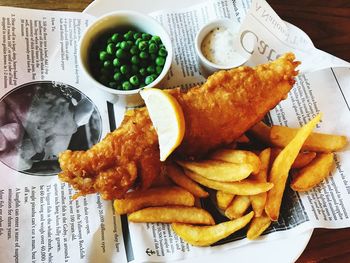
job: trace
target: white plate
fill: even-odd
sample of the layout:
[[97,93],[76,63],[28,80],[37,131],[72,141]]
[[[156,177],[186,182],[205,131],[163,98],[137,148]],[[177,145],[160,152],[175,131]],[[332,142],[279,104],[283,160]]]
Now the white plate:
[[[271,241],[251,243],[245,246],[229,250],[224,253],[216,253],[202,257],[192,258],[182,262],[195,263],[203,263],[216,261],[219,262],[242,262],[246,263],[255,262],[284,263],[291,262],[295,262],[304,250],[309,241],[312,234],[313,230],[309,230],[301,234],[290,238]],[[112,11],[114,10],[129,9],[145,13],[163,9],[181,8],[202,2],[204,0],[175,0],[147,0],[94,0],[83,12],[97,17]]]

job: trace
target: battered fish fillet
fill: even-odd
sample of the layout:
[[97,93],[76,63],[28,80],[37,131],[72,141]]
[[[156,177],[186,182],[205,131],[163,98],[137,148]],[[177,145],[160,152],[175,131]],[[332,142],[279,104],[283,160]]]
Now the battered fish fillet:
[[[287,94],[295,82],[294,78],[297,74],[296,68],[299,64],[292,53],[288,53],[274,61],[254,68],[242,67],[226,71],[221,71],[210,76],[204,85],[191,88],[185,91],[178,88],[167,91],[177,99],[184,112],[186,127],[184,140],[174,154],[183,158],[198,157],[220,146],[231,143],[257,122],[263,118],[266,113],[277,105]],[[148,188],[160,173],[163,165],[159,160],[159,154],[157,134],[153,127],[146,108],[127,111],[125,118],[120,127],[105,137],[102,141],[86,151],[72,151],[68,150],[60,154],[59,160],[62,171],[59,175],[60,179],[71,184],[78,192],[76,196],[99,192],[104,199],[110,199],[121,198],[131,188],[136,186],[142,189]]]

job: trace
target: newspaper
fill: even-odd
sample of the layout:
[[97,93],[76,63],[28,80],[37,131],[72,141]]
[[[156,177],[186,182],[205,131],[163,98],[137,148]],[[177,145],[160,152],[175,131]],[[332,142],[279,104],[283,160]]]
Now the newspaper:
[[[174,234],[169,224],[139,224],[129,223],[126,217],[115,215],[111,201],[102,200],[98,193],[72,200],[75,191],[69,186],[59,181],[56,175],[59,171],[57,156],[60,151],[67,149],[87,149],[116,127],[124,114],[119,105],[110,103],[111,99],[107,94],[99,92],[86,80],[78,65],[78,42],[84,30],[95,18],[86,14],[1,7],[0,59],[0,99],[0,262],[154,262],[184,259],[226,250],[249,243],[243,230],[208,248],[201,248],[190,246]],[[150,14],[165,26],[172,39],[175,53],[170,73],[164,86],[168,88],[179,86],[187,87],[205,82],[198,67],[193,43],[196,32],[204,24],[212,19],[225,17],[241,23],[240,38],[249,37],[256,39],[256,45],[253,50],[246,49],[242,40],[241,51],[252,55],[248,64],[254,65],[274,59],[284,52],[292,50],[303,63],[300,68],[301,72],[289,96],[267,115],[266,121],[296,128],[304,124],[319,112],[325,113],[316,130],[330,133],[350,135],[350,88],[350,64],[315,48],[307,35],[299,29],[281,20],[264,0],[214,0],[183,9],[158,11]],[[296,235],[308,229],[317,227],[332,228],[350,227],[350,163],[344,161],[350,159],[350,150],[348,145],[345,150],[335,155],[336,167],[331,176],[314,189],[302,194],[296,193],[287,188],[283,202],[280,220],[272,225],[261,237],[261,241]],[[210,200],[204,200],[201,205],[211,212],[218,223],[225,220]]]
[[61,183],[56,176],[59,169],[57,158],[59,152],[68,148],[88,148],[97,142],[111,130],[108,113],[108,106],[105,95],[97,92],[83,76],[78,64],[78,45],[80,37],[87,25],[93,21],[93,17],[78,13],[58,12],[0,7],[1,27],[0,40],[1,44],[0,77],[1,114],[0,193],[0,262],[93,262],[97,259],[107,263],[111,258],[116,262],[125,262],[125,251],[120,218],[114,215],[111,202],[101,200],[100,195],[92,195],[73,200],[74,190],[66,184]]

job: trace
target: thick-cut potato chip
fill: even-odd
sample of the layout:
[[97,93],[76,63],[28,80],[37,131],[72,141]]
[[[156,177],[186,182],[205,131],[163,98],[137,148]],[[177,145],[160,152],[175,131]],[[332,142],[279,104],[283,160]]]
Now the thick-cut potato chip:
[[[270,158],[271,152],[271,148],[267,148],[261,152],[259,156],[261,163],[261,165],[259,173],[255,174],[254,173],[251,177],[255,180],[259,182],[267,182],[267,176],[269,168]],[[255,217],[260,217],[262,214],[264,210],[267,196],[267,192],[256,195],[254,195],[250,196],[251,203],[254,211],[255,213]]]
[[278,148],[271,148],[270,162],[269,166],[272,167],[272,165],[277,156],[281,153],[282,149]]
[[195,196],[197,197],[204,198],[208,196],[208,193],[200,186],[183,173],[183,170],[175,164],[173,163],[167,163],[166,167],[168,176],[169,176],[172,181],[176,184],[184,188],[190,192]]
[[206,179],[206,178],[188,170],[185,170],[185,174],[198,183],[212,189],[219,190],[236,195],[253,195],[269,191],[273,186],[273,184],[268,182],[264,183],[259,183],[255,181],[247,179],[237,182],[222,182]]
[[226,209],[229,205],[233,199],[235,195],[228,193],[226,193],[220,190],[216,192],[216,196],[217,206],[222,210],[226,210]]
[[309,190],[324,180],[330,173],[334,166],[334,157],[333,153],[325,153],[323,154],[318,154],[316,158],[308,165],[302,169],[296,174],[293,177],[291,184],[291,188],[296,191],[307,191]]
[[263,121],[259,122],[255,125],[249,130],[249,133],[259,140],[267,144],[268,145],[273,145],[270,139],[270,135],[271,127],[267,126]]
[[187,224],[177,223],[173,223],[172,227],[175,233],[188,243],[195,246],[208,246],[230,235],[246,226],[251,220],[254,215],[254,211],[242,217],[231,221],[224,222],[213,226],[196,226]]
[[235,141],[227,145],[226,146],[227,149],[236,149],[237,147],[237,141],[236,143]]
[[[316,154],[315,152],[300,152],[297,156],[293,163],[291,168],[295,169],[299,169],[305,166],[309,163],[315,158]],[[271,166],[273,162],[278,155],[282,150],[283,149],[277,148],[272,148],[271,151],[270,166]]]
[[195,199],[194,206],[200,208],[202,207],[201,203],[201,199],[199,197],[195,197]]
[[259,157],[260,163],[260,168],[259,173],[253,174],[251,175],[250,179],[256,180],[260,182],[266,182],[267,180],[267,175],[269,168],[270,164],[271,148],[267,148],[260,152],[258,159]]
[[173,205],[192,206],[194,205],[194,197],[191,193],[184,189],[179,187],[161,187],[159,188],[154,188],[143,191],[136,191],[127,193],[124,199],[116,199],[114,202],[114,207],[115,211],[119,214],[125,214],[133,212],[141,209],[146,207],[157,206]]
[[243,163],[239,164],[213,160],[207,160],[198,162],[181,161],[177,161],[181,166],[198,174],[208,179],[213,180],[224,182],[230,182],[243,180],[249,176],[253,170],[252,164],[247,163]]
[[302,168],[307,165],[316,157],[316,153],[314,152],[300,152],[292,165],[292,168],[298,169]]
[[251,240],[255,240],[256,239],[270,226],[271,222],[270,218],[267,215],[263,214],[262,216],[253,218],[253,219],[251,222],[247,232],[247,238]]
[[167,206],[163,207],[151,207],[145,208],[141,210],[136,211],[128,215],[128,220],[132,222],[141,222],[154,223],[158,222],[163,223],[182,223],[191,224],[210,225],[214,225],[215,222],[211,215],[206,210],[199,208],[195,207],[175,206]]
[[321,118],[321,114],[318,114],[315,118],[301,128],[290,142],[280,153],[276,158],[273,163],[271,170],[269,179],[275,186],[268,192],[265,210],[268,215],[272,221],[278,221],[279,213],[285,186],[288,176],[289,171],[301,148],[303,144],[312,131],[320,120]]
[[235,196],[235,197],[232,202],[227,208],[225,211],[225,215],[230,219],[235,219],[240,217],[244,215],[244,214],[250,206],[250,200],[249,196]]
[[[302,150],[306,150],[318,152],[331,152],[338,151],[345,147],[347,143],[347,139],[346,136],[335,135],[319,133],[312,133],[305,142],[303,146],[302,145]],[[281,147],[285,147],[295,136],[299,129],[292,128],[280,126],[273,126],[271,129],[270,138],[274,145]]]
[[236,138],[236,142],[241,143],[249,143],[250,141],[250,139],[244,134],[241,136],[237,139]]
[[165,187],[170,186],[174,186],[174,184],[173,182],[168,176],[165,172],[160,172],[157,178],[157,180],[152,181],[152,188]]
[[247,163],[252,165],[253,167],[253,173],[258,173],[260,168],[260,160],[258,156],[252,152],[243,150],[235,150],[224,149],[217,151],[210,156],[211,159],[223,161],[233,163],[242,164]]

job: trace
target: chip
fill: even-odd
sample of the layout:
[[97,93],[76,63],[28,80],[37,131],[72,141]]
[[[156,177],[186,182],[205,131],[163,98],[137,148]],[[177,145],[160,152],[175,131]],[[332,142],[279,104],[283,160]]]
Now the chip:
[[219,190],[236,195],[255,195],[260,193],[269,191],[273,186],[273,184],[268,182],[264,183],[259,183],[253,180],[246,179],[238,182],[221,182],[207,179],[197,174],[187,170],[185,170],[185,174],[198,183],[212,189]]
[[235,140],[237,141],[235,142],[240,143],[249,143],[250,141],[250,139],[244,134]]
[[249,196],[235,196],[235,197],[232,202],[227,208],[225,211],[225,215],[230,219],[235,219],[243,216],[247,210],[250,206],[250,200]]
[[208,246],[230,235],[246,226],[250,222],[254,215],[254,212],[250,212],[250,213],[240,218],[230,221],[225,222],[212,226],[198,226],[186,224],[178,223],[173,223],[172,227],[175,233],[188,243],[195,246]]
[[217,151],[210,156],[211,159],[224,161],[227,162],[241,164],[249,164],[253,166],[253,173],[258,173],[260,169],[260,160],[258,156],[252,152],[243,150],[234,150],[225,149]]
[[268,145],[273,145],[270,139],[270,135],[271,127],[267,126],[264,122],[258,122],[257,124],[252,127],[249,131],[250,134],[254,137]]
[[271,225],[271,221],[269,217],[265,214],[261,215],[263,216],[253,218],[253,219],[251,222],[247,232],[247,238],[251,240],[255,240],[256,239]]
[[[269,166],[271,153],[271,148],[267,148],[261,152],[259,156],[261,163],[261,165],[259,173],[255,174],[254,173],[251,177],[255,180],[262,183],[267,182],[267,175],[269,170]],[[266,193],[261,193],[257,195],[254,195],[250,196],[250,198],[251,204],[255,213],[255,217],[260,217],[262,214],[265,208],[266,199],[267,197],[267,193],[265,192]]]
[[308,165],[302,169],[294,175],[291,184],[291,188],[296,191],[302,192],[303,191],[307,191],[314,187],[323,181],[331,172],[334,166],[334,153],[324,153],[322,154],[318,154],[316,158]]
[[136,191],[127,193],[124,199],[118,199],[114,200],[114,207],[115,211],[119,214],[125,214],[133,212],[141,209],[146,207],[159,206],[172,205],[193,206],[195,201],[194,197],[191,193],[186,190],[182,188],[173,186],[174,187],[164,187],[154,188],[142,191]]
[[298,169],[302,168],[307,165],[316,157],[316,153],[314,152],[300,152],[292,165],[292,168]]
[[230,182],[243,180],[249,176],[253,170],[253,166],[248,163],[231,163],[222,161],[212,160],[206,160],[198,162],[180,161],[176,161],[184,168],[190,170],[206,178],[211,180],[215,180],[223,182]]
[[167,173],[170,178],[173,182],[179,186],[180,186],[192,193],[195,197],[198,197],[203,198],[208,197],[209,194],[200,186],[195,182],[185,175],[182,169],[175,164],[173,163],[167,163],[166,165]]
[[229,205],[233,199],[235,195],[228,193],[226,193],[220,190],[216,192],[216,199],[217,205],[221,210],[225,211],[226,209]]
[[[301,168],[305,166],[309,163],[315,158],[316,154],[315,152],[300,152],[297,156],[293,163],[291,168],[296,169],[297,169]],[[283,149],[277,148],[272,148],[271,150],[271,154],[270,163],[272,164],[275,159],[282,150]]]
[[[305,150],[319,152],[331,152],[338,151],[344,148],[347,144],[347,140],[346,136],[328,134],[318,133],[312,133],[305,142],[302,147],[302,150]],[[292,128],[280,126],[273,126],[271,129],[270,138],[274,145],[280,147],[284,147],[294,138],[297,133],[299,129]]]
[[200,208],[195,207],[175,206],[166,206],[162,207],[150,207],[139,210],[132,213],[128,215],[128,220],[132,222],[163,223],[184,223],[189,224],[210,225],[214,225],[215,222],[211,215],[205,210]]
[[278,155],[274,161],[271,169],[270,174],[269,181],[274,184],[274,187],[268,192],[265,210],[268,215],[272,221],[277,221],[279,216],[280,208],[285,187],[286,182],[288,177],[289,171],[299,152],[303,144],[312,131],[320,120],[321,118],[321,114],[318,114],[315,118],[298,130],[295,136],[289,143]]

